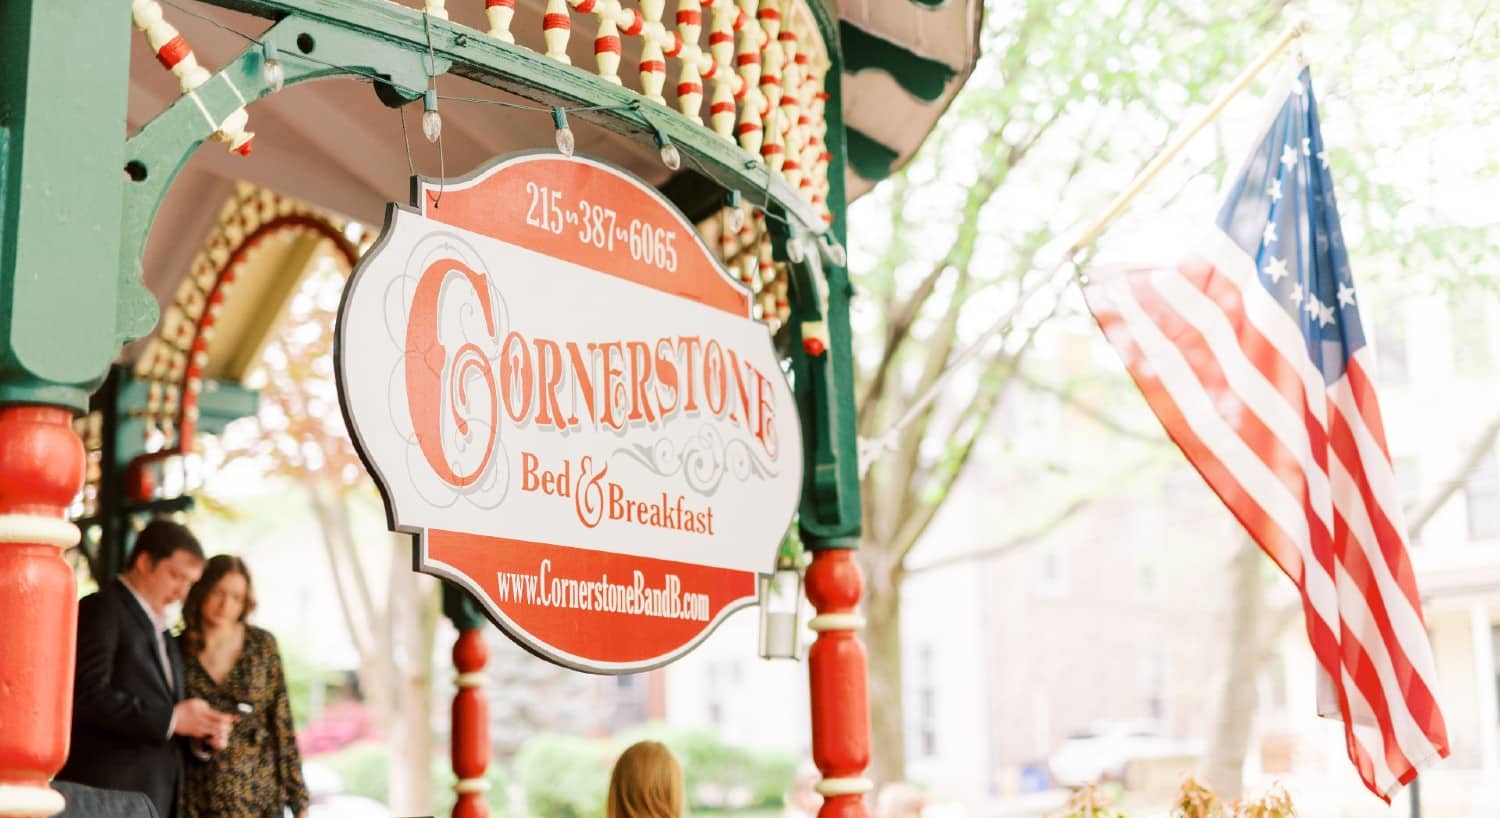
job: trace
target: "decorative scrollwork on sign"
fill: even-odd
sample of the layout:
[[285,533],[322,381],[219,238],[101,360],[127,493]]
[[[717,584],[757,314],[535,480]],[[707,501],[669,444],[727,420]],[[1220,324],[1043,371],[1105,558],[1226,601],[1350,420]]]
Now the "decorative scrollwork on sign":
[[778,473],[757,454],[754,448],[741,439],[726,440],[714,426],[706,425],[680,444],[667,437],[661,438],[651,445],[634,445],[617,449],[614,453],[628,456],[659,476],[668,477],[680,472],[692,490],[703,496],[713,496],[727,472],[741,482],[753,476],[763,480],[776,477]]

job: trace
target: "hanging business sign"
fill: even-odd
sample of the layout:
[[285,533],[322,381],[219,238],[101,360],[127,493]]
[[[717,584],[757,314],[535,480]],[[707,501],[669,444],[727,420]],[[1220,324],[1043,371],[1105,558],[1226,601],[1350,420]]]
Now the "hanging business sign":
[[751,294],[716,261],[686,219],[652,187],[610,166],[588,159],[540,153],[504,158],[463,179],[415,184],[415,208],[389,205],[383,235],[353,272],[340,307],[335,358],[340,399],[352,437],[383,494],[392,528],[417,535],[417,568],[463,585],[510,636],[538,655],[576,669],[607,673],[634,672],[667,663],[691,649],[730,612],[754,601],[757,573],[769,573],[798,501],[802,472],[801,438],[794,398],[765,325],[751,318]]

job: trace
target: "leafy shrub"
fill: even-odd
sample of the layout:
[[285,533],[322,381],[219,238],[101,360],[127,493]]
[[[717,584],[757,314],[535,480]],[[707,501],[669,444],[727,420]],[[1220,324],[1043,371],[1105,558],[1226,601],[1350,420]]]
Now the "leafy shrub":
[[539,734],[527,740],[515,758],[514,767],[517,777],[526,790],[529,813],[536,818],[603,818],[606,793],[610,771],[615,755],[607,741],[554,734]]
[[[312,759],[327,766],[342,777],[345,793],[369,798],[384,804],[389,804],[389,783],[390,749],[383,743],[372,741],[361,741],[336,752],[320,755]],[[456,796],[453,790],[456,779],[449,759],[443,755],[431,758],[432,815],[450,815]],[[490,784],[490,789],[486,796],[492,818],[506,818],[508,813],[506,795],[508,779],[502,766],[492,762],[487,769],[485,777]]]
[[752,750],[730,746],[711,731],[674,729],[661,725],[647,725],[621,733],[611,739],[588,739],[543,733],[528,740],[515,760],[516,775],[527,792],[529,809],[535,818],[602,818],[610,770],[618,754],[629,745],[642,740],[657,740],[667,745],[683,765],[690,812],[780,807],[796,770],[797,757],[790,753]]

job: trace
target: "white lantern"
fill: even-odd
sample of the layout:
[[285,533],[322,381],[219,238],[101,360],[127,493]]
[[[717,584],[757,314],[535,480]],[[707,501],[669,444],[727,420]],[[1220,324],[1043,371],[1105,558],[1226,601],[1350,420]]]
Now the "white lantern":
[[802,575],[796,564],[795,557],[784,548],[778,558],[776,569],[772,574],[759,576],[760,631],[759,654],[764,659],[800,659],[800,626],[799,617],[802,595]]

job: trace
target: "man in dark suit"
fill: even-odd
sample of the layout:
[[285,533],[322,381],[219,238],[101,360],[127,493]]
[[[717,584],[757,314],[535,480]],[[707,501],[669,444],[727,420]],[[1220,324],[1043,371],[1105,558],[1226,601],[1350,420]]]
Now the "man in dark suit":
[[115,581],[80,601],[70,757],[57,779],[108,789],[138,791],[150,798],[161,818],[174,818],[184,759],[185,736],[217,740],[225,734],[232,717],[212,710],[203,699],[183,699],[184,675],[182,660],[174,640],[168,635],[165,608],[183,599],[205,564],[202,548],[186,527],[166,520],[154,520],[139,533],[126,571]]

